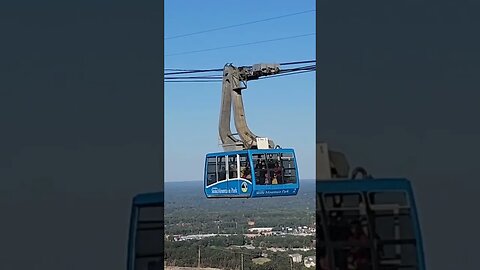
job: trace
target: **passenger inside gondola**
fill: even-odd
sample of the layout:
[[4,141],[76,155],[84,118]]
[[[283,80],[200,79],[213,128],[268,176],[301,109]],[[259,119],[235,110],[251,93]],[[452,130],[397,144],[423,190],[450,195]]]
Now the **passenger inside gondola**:
[[282,169],[278,161],[277,163],[276,161],[275,166],[273,171],[276,176],[278,183],[281,184],[283,183],[282,173]]
[[258,162],[256,162],[254,170],[255,180],[256,178],[256,183],[257,185],[261,184],[260,173],[260,163]]
[[260,184],[260,173],[259,175],[260,163],[257,161],[255,161],[254,164],[254,169],[253,173],[255,176],[256,183],[257,185]]
[[[380,242],[380,237],[377,232],[374,231],[373,234],[373,240],[376,241],[377,245],[376,244],[377,251],[377,255],[379,258],[384,257],[384,251],[383,247]],[[367,243],[370,239],[370,234],[369,229],[368,222],[365,218],[361,218],[360,221],[363,235],[364,234],[366,238]]]
[[281,162],[279,154],[271,154],[267,155],[254,155],[254,171],[257,185],[269,185],[292,183],[296,182],[294,174],[290,176],[290,181],[287,179],[289,176],[285,176],[283,164]]
[[258,155],[258,157],[255,161],[255,172],[256,184],[259,185],[264,185],[265,183],[265,173],[264,169],[265,165],[265,162],[263,158],[261,158],[261,155]]
[[268,184],[267,173],[266,166],[264,164],[260,164],[260,169],[259,167],[258,174],[259,184],[262,185]]
[[229,178],[232,179],[237,178],[237,170],[235,165],[234,164],[230,164],[229,169]]
[[261,167],[267,166],[266,165],[266,163],[264,159],[262,159],[260,163]]
[[260,171],[261,175],[264,175],[264,184],[267,185],[271,183],[270,175],[269,174],[265,166],[262,166],[262,169]]
[[353,265],[357,268],[352,268],[357,270],[369,269],[370,257],[368,245],[369,245],[369,238],[365,231],[362,227],[360,220],[354,220],[351,224],[350,231],[350,235],[348,239],[350,245],[350,249],[349,256],[347,259],[350,267],[352,258],[354,260]]
[[278,184],[277,174],[275,172],[273,175],[272,182],[270,183],[274,184]]
[[220,170],[219,171],[219,179],[218,179],[219,181],[227,179],[226,178],[226,171],[224,166],[221,166]]
[[351,222],[350,233],[348,240],[348,241],[353,242],[358,242],[362,244],[368,243],[368,236],[366,235],[365,234],[363,229],[362,228],[360,221],[356,220],[355,220]]
[[247,165],[243,171],[242,176],[242,178],[249,180],[251,180],[252,176],[251,175],[251,170],[249,166]]

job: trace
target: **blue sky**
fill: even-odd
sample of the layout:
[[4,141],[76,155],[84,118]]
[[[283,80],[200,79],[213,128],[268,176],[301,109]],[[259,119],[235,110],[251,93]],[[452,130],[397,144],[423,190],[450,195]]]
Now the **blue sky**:
[[[315,35],[252,45],[188,54],[167,56],[173,54],[307,34],[315,33],[315,12],[310,12],[290,17],[174,39],[168,37],[275,17],[315,9],[315,1],[257,1],[253,4],[231,5],[216,1],[180,1],[166,0],[165,5],[165,68],[194,69],[222,68],[227,63],[232,63],[237,66],[259,63],[276,63],[315,59]],[[313,179],[315,174],[315,72],[248,82],[248,89],[243,92],[247,120],[250,128],[256,135],[269,137],[284,148],[291,147],[296,150],[300,176],[304,179]],[[205,153],[220,151],[218,132],[218,125],[220,106],[221,82],[207,83],[166,83],[165,90],[165,181],[201,180],[203,175]]]

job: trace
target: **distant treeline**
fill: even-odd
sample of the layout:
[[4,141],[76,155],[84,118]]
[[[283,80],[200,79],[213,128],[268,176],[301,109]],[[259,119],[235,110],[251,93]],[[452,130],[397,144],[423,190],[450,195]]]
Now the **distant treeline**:
[[[225,269],[240,269],[242,257],[243,253],[243,259],[244,269],[263,269],[290,270],[291,263],[295,269],[308,269],[301,264],[292,262],[288,252],[272,252],[264,250],[263,251],[271,261],[265,263],[261,265],[253,263],[252,259],[257,258],[261,258],[263,252],[259,249],[251,250],[236,248],[227,248],[233,246],[240,246],[249,242],[242,236],[233,236],[231,237],[213,237],[201,240],[174,242],[167,241],[165,248],[165,258],[167,265],[190,267],[194,267],[198,265],[199,252],[200,250],[200,266],[205,267],[213,267]],[[263,244],[280,245],[285,244],[277,241],[293,242],[292,246],[301,246],[309,243],[312,239],[300,240],[300,237],[287,237],[282,240],[278,237],[266,237],[257,239],[255,247]],[[307,256],[314,255],[315,251],[305,252],[294,252]]]

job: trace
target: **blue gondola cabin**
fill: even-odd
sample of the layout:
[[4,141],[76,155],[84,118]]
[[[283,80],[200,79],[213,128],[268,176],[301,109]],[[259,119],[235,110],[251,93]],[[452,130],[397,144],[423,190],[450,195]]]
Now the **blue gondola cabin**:
[[207,198],[246,198],[263,197],[286,196],[293,196],[297,194],[299,189],[299,178],[295,154],[293,149],[251,149],[245,150],[226,152],[212,153],[206,154],[204,182],[204,191]]

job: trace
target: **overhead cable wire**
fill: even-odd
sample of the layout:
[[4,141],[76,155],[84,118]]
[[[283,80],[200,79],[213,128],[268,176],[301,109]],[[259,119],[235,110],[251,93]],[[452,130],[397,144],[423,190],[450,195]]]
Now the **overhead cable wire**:
[[[165,80],[176,80],[195,79],[215,79],[222,80],[223,78],[222,76],[216,75],[212,75],[208,76],[181,76],[177,77],[173,76],[168,77],[164,77]],[[286,70],[283,71],[278,74],[273,75],[269,75],[269,76],[273,76],[281,74],[287,74],[300,71],[314,71],[315,69],[315,67],[310,67],[306,68],[300,68],[296,69]],[[261,77],[259,78],[263,78],[265,77]]]
[[[184,83],[209,82],[221,82],[223,78],[214,79],[207,77],[191,77],[188,79],[184,78],[166,79],[165,82],[169,83],[171,82],[180,83]],[[282,73],[258,78],[259,79],[267,79],[275,77],[280,77],[284,76],[295,75],[315,71],[314,67],[311,69],[299,70],[295,71],[287,72]]]
[[165,73],[165,75],[173,75],[182,74],[197,73],[201,73],[217,71],[223,71],[223,69],[211,69],[207,70],[188,70],[172,72]]
[[308,10],[300,12],[292,13],[284,15],[269,18],[258,20],[243,23],[220,27],[205,30],[184,34],[182,34],[174,36],[163,38],[166,40],[174,39],[189,36],[194,35],[211,32],[227,29],[236,27],[248,25],[277,19],[294,16],[316,11],[313,8],[312,10]]
[[[209,79],[215,78],[216,79],[221,79],[222,77],[222,75],[211,75],[191,76],[171,76],[176,74],[171,74],[170,73],[170,77],[165,77],[165,79],[196,79],[200,78]],[[310,70],[315,70],[316,66],[317,65],[307,65],[309,66],[304,66],[286,69],[281,70],[280,73],[285,73],[297,71]],[[211,70],[205,70],[206,72]],[[196,71],[194,72],[198,72],[200,71]]]
[[293,75],[304,73],[315,71],[316,70],[304,70],[300,71],[297,71],[289,73],[277,74],[265,77],[261,77],[258,79],[266,79],[275,77],[279,77]]
[[281,70],[280,69],[280,73],[290,72],[293,71],[302,70],[311,69],[315,69],[316,67],[315,65],[311,65],[309,66],[294,68],[287,69]]
[[315,60],[307,60],[305,61],[298,61],[292,62],[280,63],[280,65],[293,65],[298,64],[309,63],[313,63],[317,61]]
[[198,50],[188,51],[170,54],[164,55],[167,56],[176,56],[190,54],[204,52],[217,50],[237,47],[246,46],[264,43],[272,42],[276,41],[285,40],[303,37],[315,35],[315,33],[309,33],[307,34],[306,34],[291,36],[260,41],[245,43],[233,45],[204,49]]
[[[218,82],[223,80],[223,76],[218,74],[204,75],[197,75],[199,76],[191,75],[185,76],[186,73],[201,73],[217,71],[221,71],[223,69],[214,69],[202,70],[198,69],[194,70],[178,72],[165,73],[169,75],[163,78],[165,82]],[[306,65],[291,68],[283,69],[277,74],[264,77],[260,77],[259,79],[264,79],[274,77],[284,76],[297,74],[309,72],[316,70],[316,64]],[[300,61],[283,63],[289,65],[293,64],[306,63],[311,63],[316,61],[310,60],[308,61]],[[184,76],[177,76],[179,75],[184,75]],[[181,70],[186,70],[185,68]]]
[[164,82],[171,83],[203,83],[218,82],[222,82],[222,80],[188,80],[180,81],[182,80],[175,81],[177,80],[173,80],[171,81],[166,81]]
[[194,71],[201,70],[199,71],[207,70],[216,71],[223,70],[221,69],[182,69],[168,68],[164,68],[165,71]]
[[[208,72],[213,71],[211,72],[218,71],[223,71],[223,69],[180,69],[168,68],[163,69],[166,71],[173,71],[171,72],[165,72],[164,76],[165,75],[183,74],[194,73]],[[315,60],[308,60],[304,61],[299,61],[291,62],[279,63],[279,65],[283,66],[290,65],[294,65],[308,63],[314,63],[317,61]],[[251,67],[253,66],[249,66],[247,67]]]
[[170,80],[187,79],[221,79],[224,77],[220,76],[203,76],[205,77],[198,76],[186,76],[184,77],[165,77],[165,80]]

